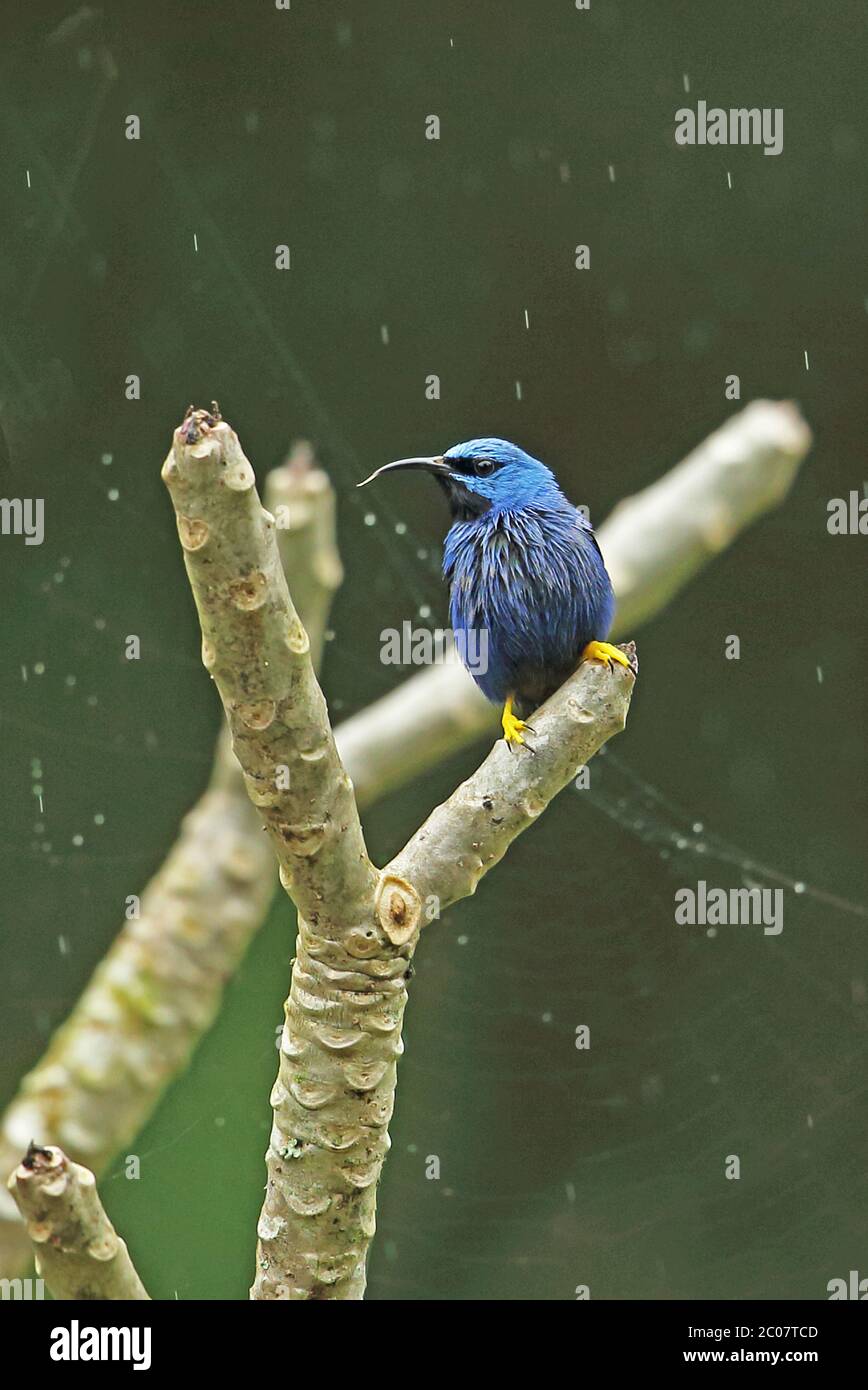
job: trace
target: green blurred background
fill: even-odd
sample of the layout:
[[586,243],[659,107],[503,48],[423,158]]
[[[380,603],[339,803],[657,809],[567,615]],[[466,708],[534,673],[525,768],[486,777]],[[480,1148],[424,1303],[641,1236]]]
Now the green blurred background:
[[[495,432],[549,461],[595,519],[673,463],[738,406],[724,400],[724,377],[738,373],[743,395],[798,398],[817,442],[786,506],[753,529],[639,635],[642,674],[627,733],[593,770],[591,794],[566,792],[477,893],[429,932],[418,954],[370,1277],[370,1298],[563,1299],[587,1283],[593,1298],[825,1297],[827,1280],[867,1269],[865,916],[786,890],[783,934],[675,927],[672,900],[679,885],[742,883],[741,866],[689,847],[712,831],[795,880],[865,904],[865,538],[827,535],[826,501],[865,486],[867,17],[862,3],[607,3],[401,3],[161,3],[85,7],[41,1],[2,18],[1,493],[46,499],[45,545],[0,539],[2,795],[2,1089],[8,1095],[62,1020],[205,782],[220,713],[206,674],[160,465],[187,402],[218,399],[261,476],[298,434],[314,438],[338,488],[345,577],[323,674],[333,714],[341,718],[389,690],[399,673],[379,663],[379,632],[425,610],[446,623],[436,555],[447,518],[423,478],[356,495],[353,484],[384,460]],[[119,1163],[101,1189],[155,1297],[244,1298],[250,1279],[293,920],[281,898],[231,987],[222,1017],[132,1150],[142,1157],[141,1181],[126,1181]],[[784,108],[784,152],[674,146],[674,110],[697,102]],[[482,744],[375,807],[365,817],[370,851],[382,863],[485,751]],[[684,813],[637,794],[634,773]],[[142,660],[124,660],[125,634],[141,636]],[[591,270],[574,270],[575,244],[591,245]],[[741,1156],[741,1181],[724,1180],[725,1155]],[[291,246],[292,270],[274,269],[275,245]],[[127,374],[141,376],[141,401],[124,399]],[[741,636],[741,661],[723,659],[729,633]],[[425,400],[428,374],[441,375],[441,401]],[[440,142],[423,138],[428,114],[441,117]],[[141,117],[141,140],[124,138],[126,115]],[[573,1045],[581,1023],[591,1026],[591,1051]],[[425,1179],[427,1156],[440,1157],[440,1181]]]

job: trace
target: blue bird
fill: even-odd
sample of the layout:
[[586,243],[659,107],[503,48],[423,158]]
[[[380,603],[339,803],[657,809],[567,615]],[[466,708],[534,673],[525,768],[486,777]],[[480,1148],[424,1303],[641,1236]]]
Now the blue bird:
[[[630,665],[623,652],[606,641],[616,607],[611,582],[590,524],[563,494],[551,469],[513,444],[498,438],[482,438],[455,445],[441,456],[404,458],[378,468],[360,487],[385,473],[405,469],[423,469],[433,474],[446,496],[453,519],[444,546],[443,572],[450,589],[450,620],[460,654],[479,688],[489,700],[503,704],[502,727],[508,746],[524,744],[524,731],[534,732],[524,719],[553,693],[585,658]],[[487,663],[467,660],[468,651],[480,652],[479,636],[486,633]]]

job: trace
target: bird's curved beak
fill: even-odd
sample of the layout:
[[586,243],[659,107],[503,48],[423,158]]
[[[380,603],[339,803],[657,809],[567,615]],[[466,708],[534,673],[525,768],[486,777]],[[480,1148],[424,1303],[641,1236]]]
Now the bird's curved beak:
[[449,466],[442,457],[436,456],[429,457],[414,457],[396,460],[382,466],[356,486],[361,487],[366,485],[382,475],[389,472],[405,469],[419,469],[431,472],[435,474],[448,475],[450,471]]

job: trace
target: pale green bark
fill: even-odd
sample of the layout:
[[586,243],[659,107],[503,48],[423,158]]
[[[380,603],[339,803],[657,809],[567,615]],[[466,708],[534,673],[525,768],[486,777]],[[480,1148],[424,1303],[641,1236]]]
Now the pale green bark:
[[[225,987],[268,909],[276,886],[274,856],[249,797],[225,727],[218,740],[210,784],[186,818],[164,864],[141,894],[139,916],[127,921],[70,1015],[3,1114],[0,1139],[0,1274],[11,1277],[27,1266],[31,1246],[4,1183],[31,1141],[57,1144],[99,1173],[143,1127],[167,1085],[176,1077],[218,1012]],[[320,654],[330,601],[342,577],[335,535],[334,490],[303,445],[298,445],[284,464],[267,474],[266,499],[278,517],[278,545],[284,566],[291,575],[313,652]]]
[[56,1300],[147,1301],[149,1297],[133,1265],[125,1242],[118,1236],[102,1206],[92,1172],[73,1162],[57,1147],[30,1147],[25,1157],[9,1178],[8,1186],[23,1219],[23,1229],[32,1244],[37,1273]]
[[372,1229],[375,1185],[385,1147],[404,990],[400,977],[405,964],[372,919],[377,874],[366,853],[352,786],[338,758],[324,700],[314,673],[308,641],[295,610],[278,556],[274,519],[258,502],[252,471],[230,427],[200,411],[177,430],[163,472],[175,509],[187,570],[202,629],[202,659],[218,687],[249,794],[269,834],[278,862],[281,881],[299,909],[299,939],[282,1046],[281,1073],[273,1091],[274,1127],[267,1157],[268,1185],[260,1227],[256,1297],[360,1297],[364,1284],[364,1259]]
[[430,818],[379,876],[368,903],[355,902],[345,916],[343,934],[339,930],[340,901],[324,903],[331,931],[314,931],[301,919],[276,1085],[272,1093],[274,1124],[268,1156],[268,1185],[259,1224],[258,1269],[251,1296],[262,1299],[361,1298],[364,1292],[366,1253],[375,1228],[376,1186],[388,1147],[388,1126],[393,1107],[409,965],[424,925],[447,906],[473,892],[481,878],[608,738],[623,727],[634,681],[632,670],[585,664],[534,717],[534,753],[512,752],[499,740],[480,768]]
[[173,503],[185,563],[202,630],[202,661],[216,685],[228,720],[234,752],[244,774],[248,795],[262,818],[278,860],[280,876],[302,914],[312,925],[327,928],[331,905],[345,912],[367,900],[375,874],[366,852],[353,790],[337,754],[324,698],[314,673],[309,640],[290,596],[279,555],[274,517],[259,502],[253,471],[228,424],[197,411],[176,432],[162,474]]
[[624,727],[637,668],[634,644],[623,646],[634,667],[630,671],[616,664],[611,671],[599,662],[587,662],[533,716],[533,757],[512,751],[499,739],[481,766],[432,814],[385,870],[380,895],[387,893],[389,880],[411,882],[421,903],[434,902],[440,911],[475,892],[480,879],[501,859],[514,839],[537,819],[554,796],[570,782],[606,740]]

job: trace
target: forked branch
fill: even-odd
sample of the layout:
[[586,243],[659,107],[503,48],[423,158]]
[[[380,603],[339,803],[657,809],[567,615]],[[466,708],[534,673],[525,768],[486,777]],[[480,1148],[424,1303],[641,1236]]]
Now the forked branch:
[[267,1156],[268,1180],[260,1222],[254,1299],[360,1298],[364,1292],[366,1255],[375,1224],[376,1187],[388,1143],[409,964],[433,898],[442,907],[473,892],[479,880],[597,749],[624,725],[635,677],[634,670],[583,665],[534,717],[536,755],[515,756],[498,743],[480,768],[428,821],[385,871],[376,870],[367,855],[352,786],[340,761],[310,655],[278,558],[273,518],[259,504],[251,468],[227,423],[198,410],[177,431],[162,473],[172,497],[189,577],[203,632],[203,661],[217,684],[250,795],[275,845],[282,883],[299,909],[299,936],[282,1040],[279,1075],[272,1093],[274,1124]]

